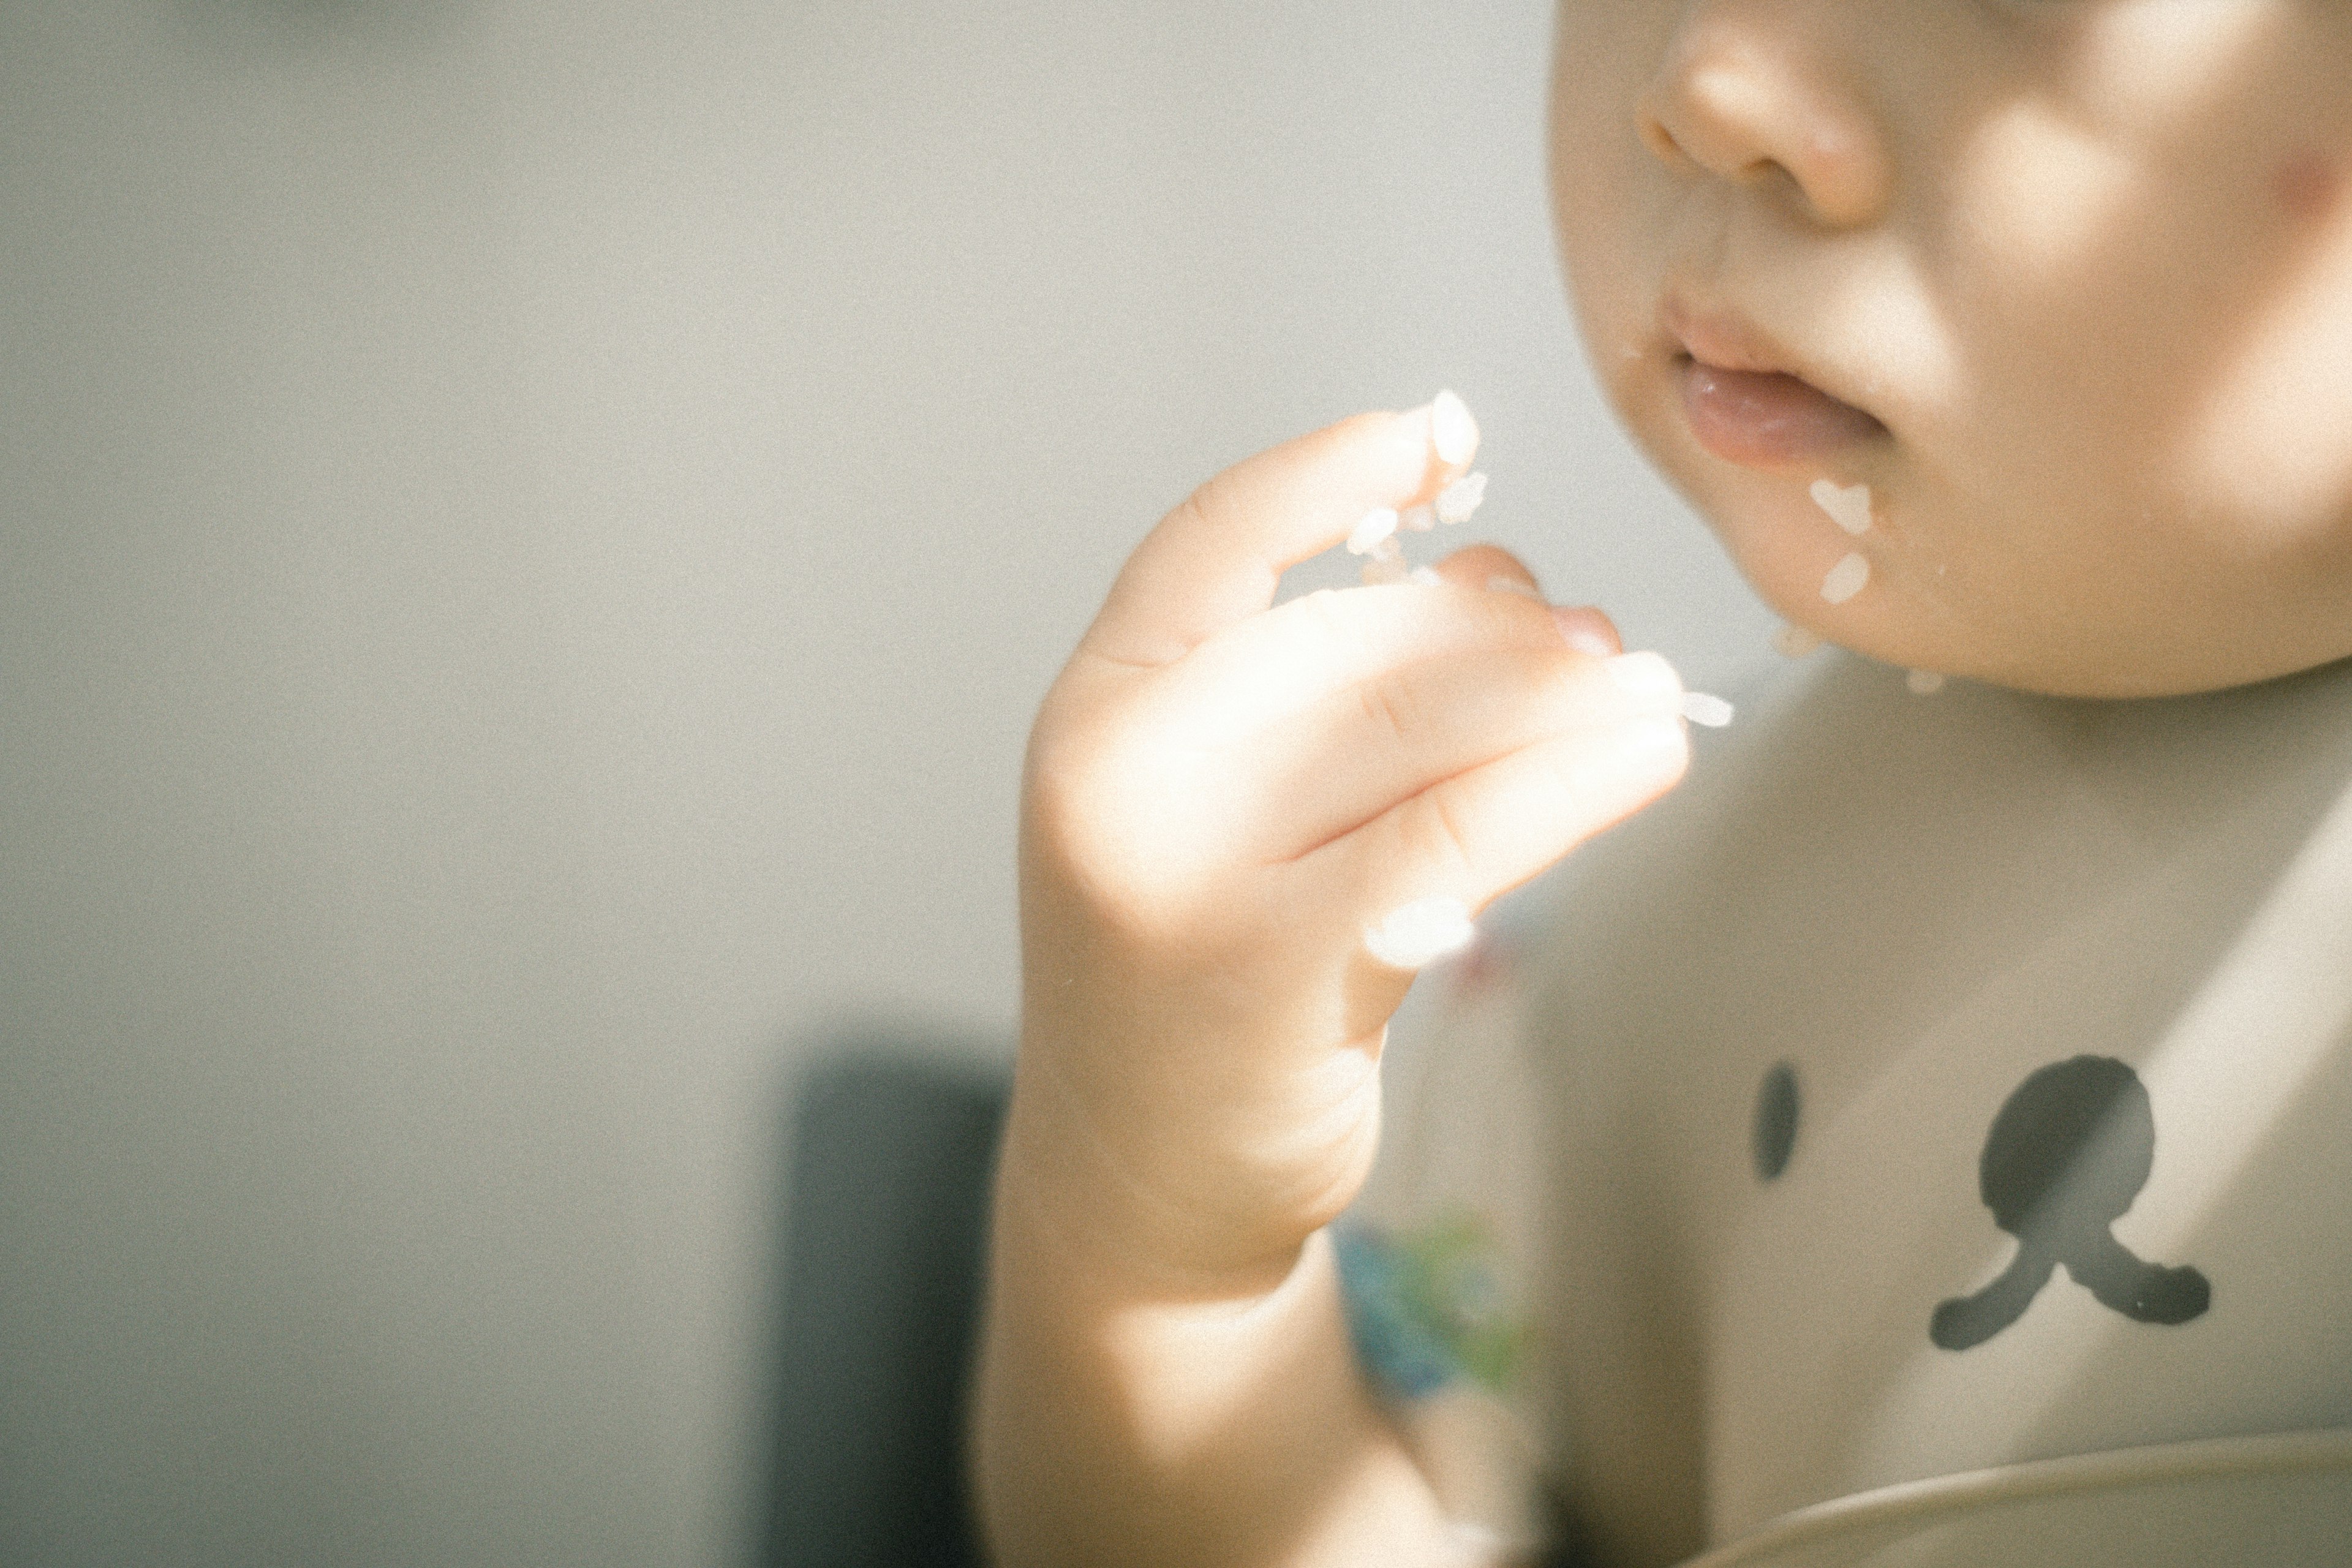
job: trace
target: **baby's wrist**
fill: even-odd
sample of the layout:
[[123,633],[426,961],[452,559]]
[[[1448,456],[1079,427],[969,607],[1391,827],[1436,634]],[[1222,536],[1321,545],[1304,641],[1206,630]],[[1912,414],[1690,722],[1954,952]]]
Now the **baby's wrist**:
[[[997,1164],[997,1245],[1069,1286],[1109,1302],[1238,1302],[1266,1295],[1294,1271],[1301,1249],[1319,1226],[1239,1214],[1232,1205],[1172,1201],[1118,1160],[1095,1136],[1017,1091]],[[1205,1171],[1192,1189],[1205,1193],[1215,1185]]]

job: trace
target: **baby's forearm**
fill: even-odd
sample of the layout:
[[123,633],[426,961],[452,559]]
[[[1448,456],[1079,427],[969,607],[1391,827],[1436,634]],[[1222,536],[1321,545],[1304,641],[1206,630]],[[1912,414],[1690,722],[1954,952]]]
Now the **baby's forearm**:
[[976,1491],[1000,1568],[1099,1564],[1183,1564],[1187,1568],[1466,1563],[1424,1479],[1361,1384],[1352,1361],[1331,1245],[1318,1231],[1274,1285],[1237,1279],[1230,1291],[1202,1280],[1180,1288],[1137,1279],[1066,1235],[1052,1216],[1057,1207],[1010,1139],[999,1181],[989,1303],[974,1405]]

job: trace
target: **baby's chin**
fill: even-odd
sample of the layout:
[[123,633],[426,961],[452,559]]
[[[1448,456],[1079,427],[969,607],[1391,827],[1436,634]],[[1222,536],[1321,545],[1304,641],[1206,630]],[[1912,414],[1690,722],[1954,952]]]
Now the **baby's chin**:
[[1874,573],[1872,584],[1843,604],[1832,605],[1802,580],[1750,571],[1749,581],[1768,605],[1799,632],[1783,642],[1799,653],[1816,639],[1903,670],[1916,690],[1937,690],[1946,679],[1963,679],[2040,698],[2127,700],[2203,695],[2287,678],[2352,658],[2352,647],[2281,645],[2272,639],[2190,635],[2159,637],[2139,626],[2101,624],[2093,607],[2071,618],[2048,618],[2045,607],[1979,604],[1945,593],[1918,593],[1892,573]]
[[1804,633],[1910,673],[1925,686],[1945,676],[2051,698],[2129,700],[2203,694],[2278,679],[2352,658],[2352,522],[2341,551],[2285,555],[2245,547],[2248,530],[2216,538],[2210,507],[2135,511],[2125,528],[2105,510],[2056,512],[2074,526],[2021,534],[2009,513],[1957,506],[1948,488],[1925,481],[1898,449],[1882,442],[1821,464],[1730,465],[1698,448],[1664,405],[1639,384],[1624,387],[1619,408],[1658,467],[1706,521],[1763,602]]
[[1786,527],[1784,520],[1709,516],[1715,531],[1758,595],[1796,631],[1782,639],[1783,651],[1801,651],[1818,640],[1904,670],[1917,689],[1935,689],[1942,678],[1965,679],[2039,697],[2131,700],[2201,694],[2276,679],[2352,657],[2352,637],[2281,636],[2277,619],[2242,615],[2199,626],[2150,604],[2137,611],[2126,596],[2053,593],[2021,583],[1990,583],[1911,542],[1845,537],[1836,531]]

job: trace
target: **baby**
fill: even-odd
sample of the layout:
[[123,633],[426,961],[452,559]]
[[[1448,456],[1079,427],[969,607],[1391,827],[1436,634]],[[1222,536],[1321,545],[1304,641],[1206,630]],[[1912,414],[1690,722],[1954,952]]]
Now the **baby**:
[[[1516,560],[1474,546],[1414,582],[1272,602],[1282,568],[1463,479],[1477,437],[1458,400],[1349,419],[1213,478],[1143,540],[1040,711],[1023,816],[1024,1027],[996,1196],[990,1302],[973,1418],[981,1510],[1003,1563],[1425,1564],[1536,1561],[1572,1542],[1601,1563],[1854,1562],[1893,1542],[1907,1563],[2339,1560],[2352,1528],[2352,8],[2339,0],[1568,0],[1559,12],[1552,145],[1559,236],[1591,357],[1622,417],[1776,609],[1827,643],[1750,694],[1733,738],[1692,763],[1679,678],[1591,609],[1546,606]],[[1562,868],[1546,930],[1480,945],[1454,975],[1450,1021],[1383,1054],[1412,958],[1378,940],[1396,910],[1487,904],[1654,800]]]

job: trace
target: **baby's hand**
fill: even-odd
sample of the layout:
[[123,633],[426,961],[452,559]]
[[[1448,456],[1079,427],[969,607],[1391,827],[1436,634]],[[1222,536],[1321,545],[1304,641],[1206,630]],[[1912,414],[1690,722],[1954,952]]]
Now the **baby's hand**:
[[1440,569],[1444,583],[1323,592],[1270,608],[1281,570],[1341,540],[1370,510],[1426,501],[1467,466],[1475,427],[1424,410],[1362,416],[1248,459],[1203,486],[1143,540],[1043,706],[1030,742],[1022,825],[1024,1029],[1004,1182],[1055,1233],[1130,1284],[1210,1294],[1262,1289],[1279,1280],[1307,1237],[1349,1203],[1368,1171],[1378,1132],[1379,1047],[1411,977],[1367,950],[1366,932],[1400,906],[1445,897],[1476,910],[1671,786],[1687,763],[1678,678],[1656,655],[1615,656],[1615,632],[1597,612],[1548,609],[1516,561],[1490,548],[1462,552]]

